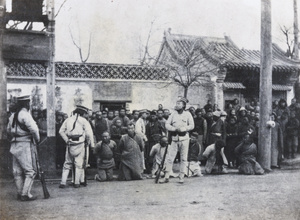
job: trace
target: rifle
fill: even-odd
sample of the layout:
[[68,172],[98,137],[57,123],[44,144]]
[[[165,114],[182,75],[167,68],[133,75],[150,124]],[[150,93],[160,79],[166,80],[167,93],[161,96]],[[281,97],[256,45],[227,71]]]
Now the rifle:
[[[37,145],[34,140],[33,142],[35,147],[35,149],[33,149],[35,156],[36,160],[36,164],[38,173],[42,186],[43,190],[44,198],[47,199],[51,196],[50,195],[47,188],[45,178],[44,173],[41,168],[40,166],[38,154],[37,149]],[[46,139],[44,141],[40,143],[40,144],[44,142]]]
[[87,184],[86,170],[87,166],[87,151],[88,143],[85,143],[84,148],[85,148],[85,152],[83,164],[84,174],[84,180],[83,185],[86,186]]
[[155,183],[158,183],[159,177],[160,179],[160,174],[163,169],[165,161],[165,160],[167,153],[168,149],[168,145],[167,145],[164,153],[162,161],[157,172],[155,179]]

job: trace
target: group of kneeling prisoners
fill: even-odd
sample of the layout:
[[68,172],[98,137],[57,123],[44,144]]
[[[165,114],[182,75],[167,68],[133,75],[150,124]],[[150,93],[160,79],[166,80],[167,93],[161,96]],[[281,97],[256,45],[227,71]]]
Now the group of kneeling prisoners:
[[[107,119],[102,118],[102,112],[97,112],[93,121],[89,116],[89,108],[77,105],[71,116],[62,121],[57,132],[66,146],[65,155],[62,171],[62,177],[59,188],[65,188],[71,170],[72,172],[72,184],[75,189],[86,185],[85,169],[94,157],[97,165],[97,173],[94,180],[101,181],[113,180],[114,169],[118,169],[118,180],[138,180],[146,178],[153,178],[159,175],[159,183],[168,183],[170,176],[179,177],[179,183],[184,183],[184,178],[192,176],[198,177],[202,175],[200,164],[204,166],[205,174],[228,174],[227,168],[237,168],[241,174],[264,174],[264,170],[256,160],[257,152],[257,133],[256,124],[250,124],[250,115],[232,116],[235,104],[228,112],[210,108],[210,102],[202,109],[192,109],[186,110],[187,98],[178,98],[174,111],[166,115],[161,105],[158,110],[149,111],[145,110],[133,112],[131,121],[125,114],[125,109],[121,110],[119,115],[112,119],[109,125]],[[18,194],[18,198],[22,201],[30,201],[36,199],[30,193],[36,170],[33,165],[34,157],[32,150],[34,143],[40,142],[39,128],[29,112],[30,97],[18,97],[17,110],[10,116],[7,129],[11,143],[10,151],[13,156],[13,172]],[[283,153],[278,150],[272,151],[272,168],[278,167],[283,157]],[[179,174],[173,173],[173,164],[179,160]],[[243,107],[239,107],[238,112],[246,111]],[[292,149],[293,157],[296,150]]]

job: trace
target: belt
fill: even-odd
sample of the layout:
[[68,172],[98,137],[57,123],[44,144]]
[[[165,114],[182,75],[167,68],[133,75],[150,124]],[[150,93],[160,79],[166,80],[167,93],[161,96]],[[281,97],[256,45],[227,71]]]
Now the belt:
[[72,141],[79,141],[79,138],[81,137],[74,137],[69,139]]
[[79,138],[83,135],[70,135],[69,138],[71,141],[79,141]]
[[176,135],[180,136],[184,136],[188,133],[186,132],[171,132],[171,136],[178,136]]

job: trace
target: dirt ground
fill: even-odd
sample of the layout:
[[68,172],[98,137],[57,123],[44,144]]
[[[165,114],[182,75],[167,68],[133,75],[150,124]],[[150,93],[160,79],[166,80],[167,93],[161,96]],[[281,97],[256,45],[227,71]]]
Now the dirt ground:
[[44,200],[41,187],[38,181],[34,182],[33,193],[39,197],[36,201],[28,202],[21,202],[16,200],[16,194],[13,180],[2,180],[0,193],[1,201],[1,209],[0,219],[116,219],[222,219],[269,219],[273,220],[280,219],[285,220],[300,219],[300,170],[277,170],[271,173],[261,176],[248,176],[240,175],[235,172],[225,175],[213,175],[186,179],[185,184],[179,184],[177,178],[172,178],[168,184],[155,184],[153,179],[123,182],[116,181],[101,183],[89,180],[88,186],[77,189],[70,187],[63,189],[58,189],[59,181],[52,181],[47,183],[51,198]]

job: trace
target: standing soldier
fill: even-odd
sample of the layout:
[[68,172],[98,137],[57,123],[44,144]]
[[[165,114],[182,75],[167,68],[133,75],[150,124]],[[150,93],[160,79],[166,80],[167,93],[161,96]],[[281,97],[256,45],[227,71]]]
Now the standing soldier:
[[189,134],[188,132],[194,129],[194,120],[190,112],[186,111],[185,112],[186,104],[189,101],[183,97],[176,102],[175,111],[171,114],[166,123],[166,128],[170,133],[172,140],[169,153],[168,158],[166,158],[166,169],[165,178],[161,179],[160,183],[165,183],[169,182],[169,176],[172,169],[173,162],[175,158],[178,151],[180,152],[180,166],[179,183],[184,183],[184,177],[188,164],[187,160],[189,147]]
[[64,140],[67,144],[67,147],[65,161],[63,167],[62,178],[61,183],[59,187],[61,188],[65,188],[67,179],[70,171],[74,165],[75,168],[74,176],[74,187],[79,189],[80,184],[84,185],[84,171],[83,167],[87,161],[86,154],[89,150],[85,149],[89,144],[94,150],[94,143],[93,132],[90,123],[84,118],[88,113],[88,109],[83,106],[78,105],[74,112],[73,116],[65,120],[63,124],[60,129],[59,133]]
[[[25,201],[31,201],[37,198],[33,196],[30,193],[36,172],[35,168],[33,164],[35,164],[35,159],[33,149],[31,149],[35,140],[36,144],[40,140],[39,131],[36,123],[32,117],[29,112],[30,106],[30,96],[23,96],[17,98],[17,109],[15,113],[13,113],[9,119],[7,130],[11,141],[11,146],[10,151],[13,156],[13,173],[18,195],[17,196],[18,200]],[[26,176],[24,180],[23,174]]]

